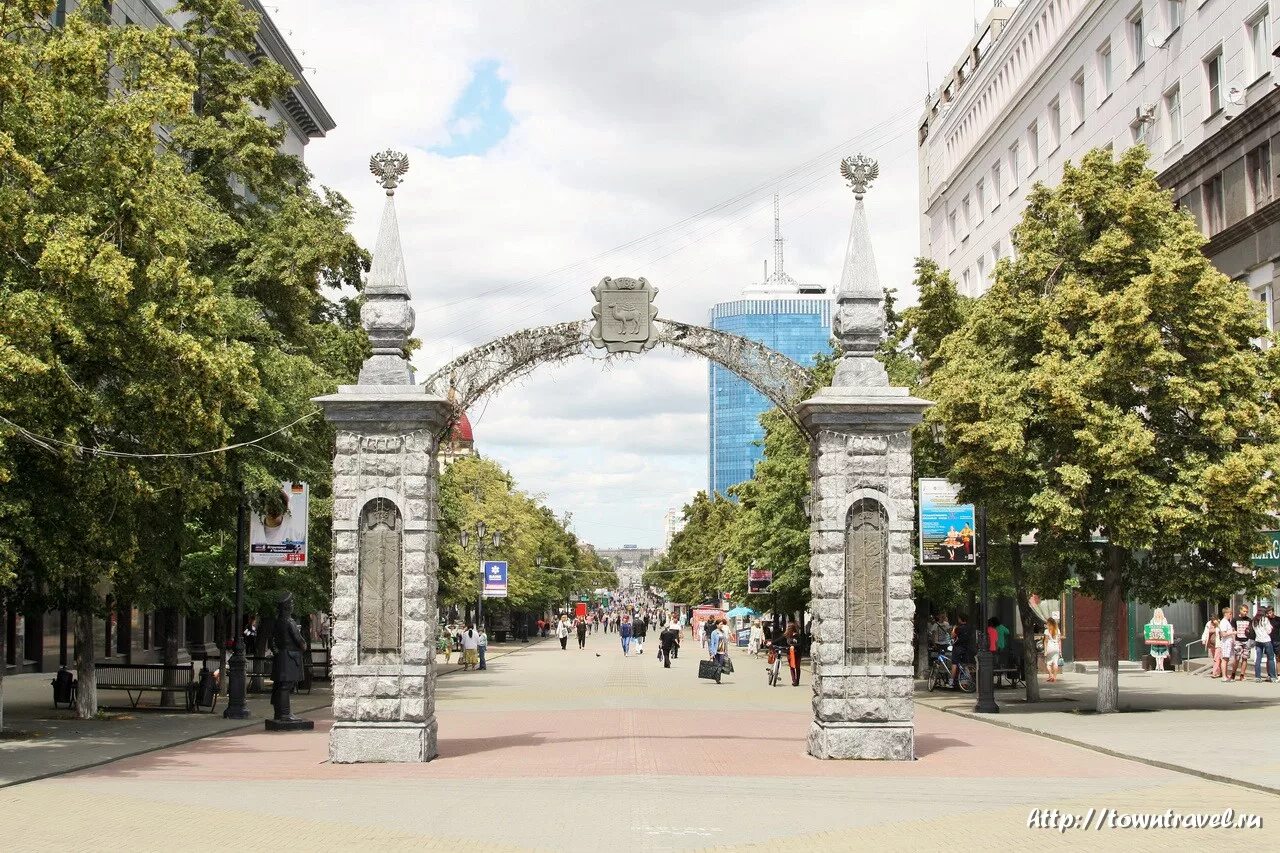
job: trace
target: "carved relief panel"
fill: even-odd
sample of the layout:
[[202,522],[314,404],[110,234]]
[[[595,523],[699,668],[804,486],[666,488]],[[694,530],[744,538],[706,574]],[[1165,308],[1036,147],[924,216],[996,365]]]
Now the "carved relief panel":
[[401,650],[403,547],[403,523],[400,511],[394,502],[382,497],[367,503],[361,512],[359,535],[359,637],[361,657],[388,661],[398,656]]
[[886,649],[887,615],[887,585],[889,542],[889,525],[887,513],[879,502],[869,499],[860,499],[853,504],[847,514],[845,540],[845,641],[847,661],[853,665],[877,665],[883,663]]

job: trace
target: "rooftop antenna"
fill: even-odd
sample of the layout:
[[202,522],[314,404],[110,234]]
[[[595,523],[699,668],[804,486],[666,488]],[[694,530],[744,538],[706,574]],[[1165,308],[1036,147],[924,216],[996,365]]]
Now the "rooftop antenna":
[[775,228],[774,253],[774,273],[780,283],[785,283],[785,278],[783,259],[783,240],[780,229],[780,215],[779,194],[775,191],[774,198],[774,224]]

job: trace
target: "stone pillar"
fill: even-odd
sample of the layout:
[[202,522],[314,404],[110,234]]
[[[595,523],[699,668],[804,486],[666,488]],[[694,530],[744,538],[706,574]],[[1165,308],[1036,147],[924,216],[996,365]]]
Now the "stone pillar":
[[877,276],[862,200],[870,181],[879,174],[875,162],[859,156],[845,160],[841,171],[853,186],[857,200],[837,303],[834,330],[843,352],[832,384],[798,405],[798,413],[811,438],[811,590],[814,715],[808,739],[808,752],[818,758],[908,760],[914,758],[912,543],[913,524],[911,427],[919,423],[929,402],[912,397],[906,388],[890,386],[884,368],[874,357],[883,331],[883,292]]
[[337,431],[333,492],[333,643],[331,651],[334,725],[330,737],[330,759],[336,763],[429,761],[438,754],[434,700],[434,653],[437,597],[438,441],[451,422],[452,405],[414,382],[404,351],[414,324],[393,201],[394,191],[408,167],[406,156],[388,151],[373,156],[370,166],[388,195],[360,316],[374,350],[361,369],[357,385],[339,386],[338,393],[316,399]]

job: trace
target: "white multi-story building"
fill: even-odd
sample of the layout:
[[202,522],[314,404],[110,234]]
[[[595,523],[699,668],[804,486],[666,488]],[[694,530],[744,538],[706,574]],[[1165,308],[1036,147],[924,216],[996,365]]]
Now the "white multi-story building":
[[949,269],[962,294],[977,295],[987,289],[996,261],[1012,252],[1011,233],[1021,218],[1029,190],[1036,183],[1056,184],[1066,161],[1078,162],[1092,148],[1110,146],[1117,152],[1141,141],[1151,150],[1151,166],[1179,204],[1194,215],[1210,240],[1204,251],[1224,273],[1248,283],[1259,299],[1272,303],[1280,248],[1280,202],[1275,202],[1272,144],[1280,148],[1280,82],[1273,53],[1280,0],[1024,0],[1015,8],[995,7],[941,87],[929,97],[920,126],[921,253]]

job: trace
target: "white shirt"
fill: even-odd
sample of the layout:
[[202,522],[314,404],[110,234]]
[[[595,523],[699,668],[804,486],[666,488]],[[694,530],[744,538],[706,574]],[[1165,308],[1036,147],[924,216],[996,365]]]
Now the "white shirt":
[[568,637],[570,632],[570,626],[566,619],[557,623],[557,629],[556,633],[558,638]]
[[474,650],[478,649],[478,645],[479,635],[473,630],[462,632],[461,639],[461,643],[464,650]]
[[1265,618],[1257,621],[1253,625],[1256,642],[1261,643],[1271,642],[1271,626],[1270,621]]

